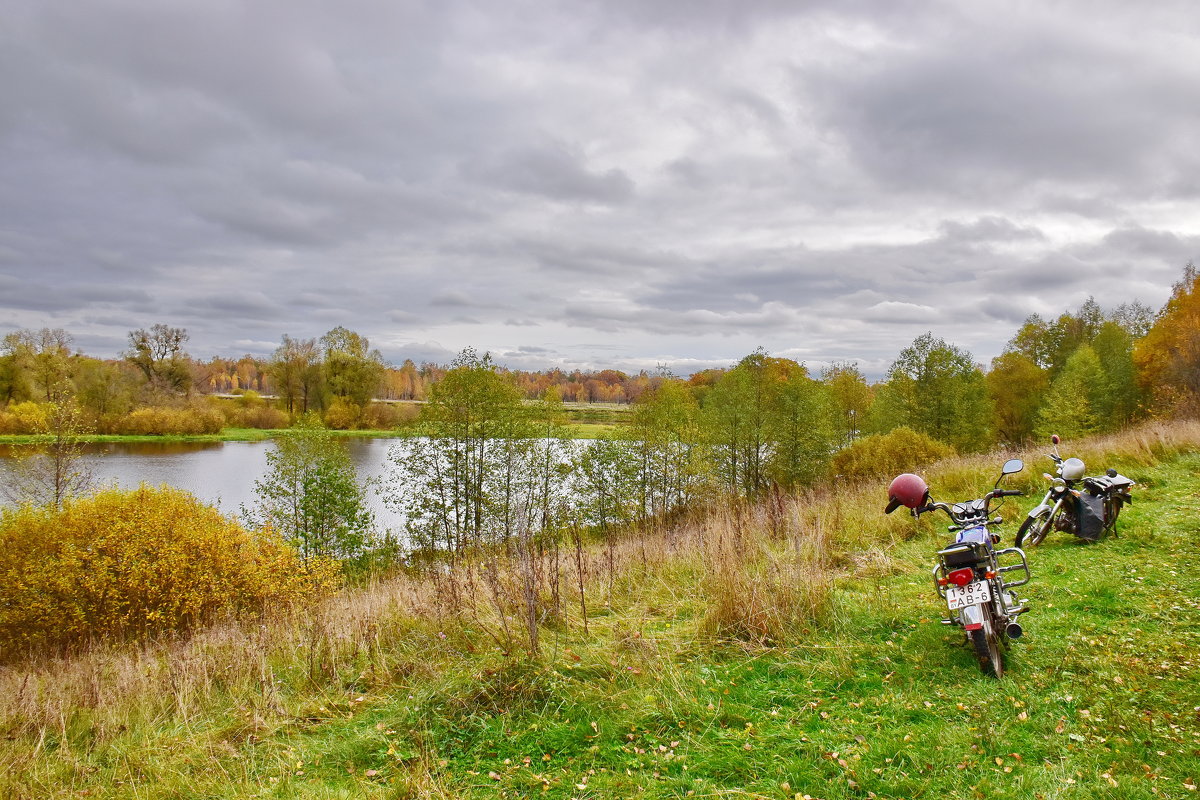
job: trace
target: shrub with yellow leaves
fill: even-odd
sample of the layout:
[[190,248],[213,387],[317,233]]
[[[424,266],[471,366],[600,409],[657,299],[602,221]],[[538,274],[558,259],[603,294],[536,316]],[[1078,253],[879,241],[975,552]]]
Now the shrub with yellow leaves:
[[201,406],[184,408],[164,407],[145,407],[134,410],[117,424],[118,432],[123,434],[142,435],[194,435],[219,433],[225,425],[224,416],[217,410]]
[[920,466],[953,456],[955,452],[952,447],[902,425],[887,433],[867,436],[856,441],[836,454],[832,463],[832,470],[834,474],[846,477],[884,477],[907,471],[911,471]]
[[0,512],[0,660],[9,660],[19,654],[63,647],[84,641],[115,638],[137,638],[169,631],[185,631],[225,615],[253,614],[331,592],[338,583],[338,564],[312,559],[305,562],[271,529],[250,531],[180,489],[143,487],[133,491],[110,489],[64,504],[63,508],[27,506]]
[[12,404],[6,411],[0,411],[0,434],[37,434],[46,432],[48,424],[47,409],[45,405],[29,401]]

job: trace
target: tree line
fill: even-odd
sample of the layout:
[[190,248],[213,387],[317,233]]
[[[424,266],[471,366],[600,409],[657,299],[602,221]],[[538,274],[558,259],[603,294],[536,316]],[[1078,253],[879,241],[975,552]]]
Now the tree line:
[[[777,453],[768,464],[765,430],[781,430],[789,413],[794,431],[832,429],[835,445],[905,427],[969,453],[1001,443],[1014,444],[1054,431],[1069,436],[1113,430],[1141,417],[1194,412],[1200,406],[1195,333],[1197,270],[1189,262],[1167,305],[1157,312],[1135,301],[1106,311],[1092,299],[1050,321],[1031,314],[987,368],[966,351],[927,332],[902,350],[881,381],[869,383],[856,363],[836,363],[813,375],[803,365],[758,351],[731,368],[704,370],[683,380],[663,371],[631,375],[618,371],[520,371],[489,364],[521,400],[532,403],[551,395],[564,402],[630,403],[638,409],[672,383],[711,420],[723,420],[726,449],[723,481],[756,492],[773,476],[800,474],[798,465],[785,469]],[[72,351],[73,335],[61,329],[17,330],[0,341],[0,433],[24,433],[45,430],[48,405],[67,399],[81,410],[83,424],[98,432],[203,432],[199,430],[169,431],[172,424],[219,430],[222,426],[284,427],[313,411],[331,428],[389,428],[414,421],[417,409],[378,400],[429,400],[456,365],[390,365],[364,335],[340,326],[315,339],[285,337],[270,358],[196,360],[187,355],[187,330],[158,324],[129,332],[128,347],[120,359],[97,359]],[[202,402],[212,394],[238,394],[239,402],[222,405]],[[800,410],[809,416],[801,427]]]
[[[656,524],[706,500],[750,499],[811,485],[832,476],[884,474],[957,452],[970,453],[1058,433],[1069,438],[1114,430],[1149,416],[1195,416],[1200,407],[1200,272],[1190,263],[1165,306],[1157,312],[1134,302],[1107,311],[1091,300],[1051,321],[1034,315],[1026,319],[987,370],[968,352],[927,332],[902,349],[882,380],[871,384],[854,363],[835,363],[814,375],[804,364],[757,350],[730,367],[677,378],[664,369],[643,378],[627,422],[595,439],[575,442],[566,434],[564,399],[549,371],[537,400],[528,400],[531,375],[502,368],[469,348],[422,384],[425,400],[411,425],[423,436],[402,440],[392,449],[393,477],[389,487],[362,487],[327,429],[368,415],[390,367],[364,336],[340,327],[315,340],[284,339],[265,368],[275,394],[274,406],[247,392],[233,409],[271,411],[279,427],[301,420],[269,460],[272,472],[259,486],[261,505],[246,515],[287,532],[303,554],[351,558],[373,547],[364,493],[377,489],[407,516],[407,541],[431,552],[457,554],[482,546],[526,546],[522,539],[579,528],[607,531],[635,524]],[[19,331],[6,336],[0,363],[0,428],[13,418],[42,412],[45,429],[54,428],[51,453],[28,482],[45,488],[36,500],[56,504],[78,489],[79,476],[69,470],[74,444],[97,418],[142,403],[128,419],[190,401],[196,366],[185,354],[186,330],[157,325],[132,332],[122,361],[101,361],[70,353],[71,337],[61,330]],[[615,386],[623,373],[605,371]]]
[[[363,334],[338,326],[318,338],[302,339],[285,335],[269,359],[255,357],[195,359],[185,349],[190,334],[183,328],[159,324],[129,332],[127,349],[116,359],[95,359],[73,349],[74,337],[64,329],[17,330],[0,339],[0,433],[36,433],[44,430],[46,410],[38,407],[66,397],[80,408],[91,429],[101,433],[212,433],[223,427],[283,428],[305,414],[316,412],[330,428],[388,429],[414,420],[417,411],[394,401],[426,401],[431,387],[444,377],[449,366],[405,360],[399,367],[388,363]],[[527,400],[537,400],[552,388],[566,402],[629,404],[639,398],[660,379],[645,371],[632,376],[618,370],[529,372],[499,368]],[[214,396],[241,397],[236,405],[205,403]]]

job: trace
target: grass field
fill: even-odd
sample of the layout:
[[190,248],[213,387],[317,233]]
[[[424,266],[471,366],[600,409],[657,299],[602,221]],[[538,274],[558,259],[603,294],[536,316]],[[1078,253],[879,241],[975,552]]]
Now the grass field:
[[[200,645],[153,648],[135,659],[84,659],[55,674],[53,665],[1,676],[0,796],[162,798],[624,797],[853,798],[1194,798],[1200,770],[1200,454],[1184,451],[1159,462],[1108,460],[1140,483],[1114,537],[1089,546],[1058,532],[1029,555],[1034,578],[1024,591],[1034,609],[1022,619],[1027,635],[1011,647],[1005,679],[985,678],[957,633],[938,624],[942,609],[929,580],[933,552],[946,538],[943,521],[883,518],[883,485],[864,487],[855,506],[839,507],[829,529],[861,528],[860,542],[828,561],[829,591],[818,612],[796,622],[776,645],[713,634],[714,562],[683,556],[634,559],[613,585],[590,594],[586,636],[580,614],[543,629],[541,657],[504,655],[481,634],[488,621],[455,616],[393,617],[363,613],[378,629],[368,635],[315,612],[292,621],[298,646],[245,667],[234,655],[256,632],[213,634]],[[950,467],[930,479],[936,495],[959,500],[990,481],[1000,459]],[[1048,463],[1030,462],[1018,483],[1031,493],[1004,507],[1006,541],[1010,541]],[[160,697],[105,695],[142,681],[139,670],[165,672]],[[312,644],[323,636],[369,642],[352,653]],[[764,601],[743,588],[727,599],[747,606]],[[800,526],[824,525],[800,514]]]

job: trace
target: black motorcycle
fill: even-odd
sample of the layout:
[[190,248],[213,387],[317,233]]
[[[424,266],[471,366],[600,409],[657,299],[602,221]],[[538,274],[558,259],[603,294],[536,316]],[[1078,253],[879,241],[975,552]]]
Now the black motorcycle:
[[[908,474],[897,477],[889,489],[890,502],[884,512],[889,513],[902,504],[911,508],[914,516],[933,510],[943,510],[954,523],[948,530],[956,533],[955,541],[937,552],[938,563],[932,571],[937,592],[946,602],[950,614],[941,623],[961,627],[983,671],[1001,678],[1004,672],[1004,653],[1010,642],[1024,633],[1016,618],[1028,610],[1012,590],[1027,583],[1030,575],[1024,551],[1017,547],[996,549],[1000,537],[988,528],[1004,521],[999,517],[990,517],[989,503],[994,499],[1024,494],[1019,490],[1001,490],[998,485],[1004,476],[1022,470],[1024,465],[1018,458],[1005,463],[993,489],[980,498],[955,504],[933,501],[918,476]],[[1021,572],[1017,580],[1005,580],[1006,573]]]
[[1017,547],[1028,547],[1040,545],[1053,529],[1068,532],[1086,541],[1097,541],[1106,533],[1115,530],[1116,521],[1124,505],[1133,501],[1130,491],[1136,482],[1110,468],[1105,475],[1086,477],[1084,462],[1077,458],[1063,459],[1058,452],[1059,437],[1055,435],[1051,437],[1055,449],[1048,455],[1056,463],[1056,477],[1045,472],[1044,477],[1052,483],[1040,504],[1032,509],[1018,530],[1015,542]]

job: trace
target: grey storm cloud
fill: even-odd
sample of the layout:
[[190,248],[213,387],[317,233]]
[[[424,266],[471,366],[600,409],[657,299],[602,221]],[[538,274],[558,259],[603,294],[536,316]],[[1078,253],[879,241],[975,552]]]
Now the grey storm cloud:
[[1193,145],[1200,72],[1186,57],[1200,40],[1200,19],[1186,2],[1133,6],[1113,2],[1044,4],[692,0],[515,0],[502,8],[476,0],[422,3],[352,0],[334,7],[314,0],[209,3],[108,0],[77,4],[0,0],[0,328],[62,326],[95,355],[115,355],[131,330],[160,322],[188,327],[192,354],[269,353],[279,336],[316,337],[338,324],[359,330],[392,361],[447,361],[464,346],[492,350],[512,365],[690,369],[731,363],[758,346],[811,363],[856,359],[879,374],[903,345],[927,329],[990,359],[1029,313],[1056,316],[1092,296],[1108,308],[1136,298],[1156,307],[1200,247],[1200,158]]
[[590,202],[606,204],[621,203],[631,198],[634,192],[634,183],[625,172],[619,169],[609,169],[601,173],[590,171],[579,155],[558,144],[550,143],[542,146],[504,154],[480,163],[468,164],[464,171],[469,176],[502,189],[544,196],[552,200]]

